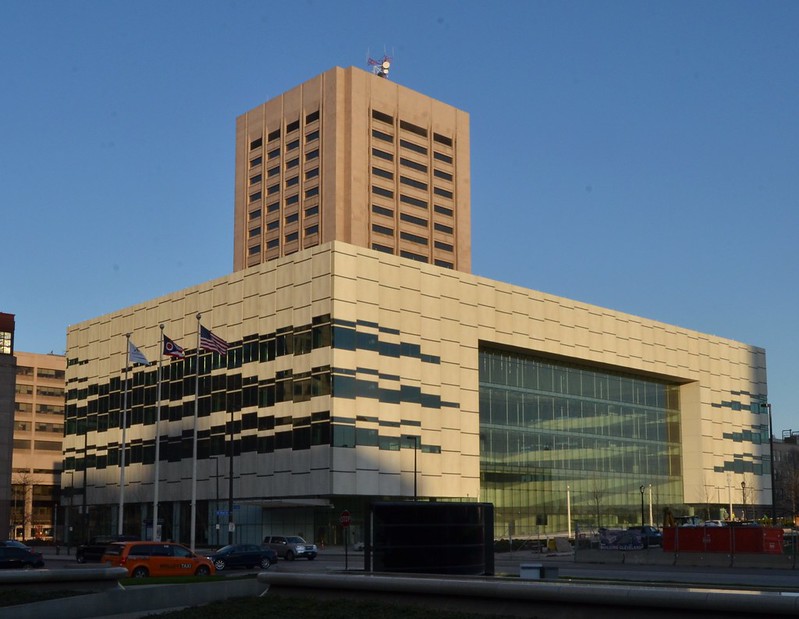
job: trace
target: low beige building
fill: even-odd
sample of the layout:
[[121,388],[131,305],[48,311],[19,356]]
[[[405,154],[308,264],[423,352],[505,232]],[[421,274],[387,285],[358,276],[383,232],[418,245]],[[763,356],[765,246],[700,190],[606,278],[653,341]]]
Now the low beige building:
[[[358,517],[377,498],[494,502],[497,536],[564,532],[575,522],[598,527],[639,522],[643,501],[656,522],[667,505],[675,513],[742,502],[733,489],[746,479],[749,507],[770,502],[767,416],[760,405],[766,398],[765,352],[760,348],[467,274],[336,242],[309,249],[68,328],[66,472],[87,468],[85,499],[95,528],[117,520],[122,407],[128,402],[125,520],[136,533],[145,531],[154,489],[155,435],[160,435],[160,492],[165,535],[188,540],[196,382],[199,386],[197,433],[198,540],[212,540],[217,511],[226,529],[231,455],[236,536],[254,541],[270,531],[302,531],[309,537],[332,537],[337,509],[346,508]],[[160,422],[156,431],[158,342],[162,323],[167,336],[188,350],[186,358],[165,361]],[[197,357],[198,312],[202,324],[231,345],[226,356],[204,352]],[[126,333],[152,363],[130,369],[127,396],[123,387]]]

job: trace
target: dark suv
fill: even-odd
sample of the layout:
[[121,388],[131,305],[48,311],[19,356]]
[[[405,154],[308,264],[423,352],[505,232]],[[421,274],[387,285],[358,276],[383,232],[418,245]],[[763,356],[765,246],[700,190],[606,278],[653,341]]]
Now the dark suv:
[[108,535],[104,536],[97,536],[85,543],[78,546],[75,557],[78,563],[93,562],[99,562],[107,546],[113,542],[134,541],[138,541],[140,537],[128,535]]

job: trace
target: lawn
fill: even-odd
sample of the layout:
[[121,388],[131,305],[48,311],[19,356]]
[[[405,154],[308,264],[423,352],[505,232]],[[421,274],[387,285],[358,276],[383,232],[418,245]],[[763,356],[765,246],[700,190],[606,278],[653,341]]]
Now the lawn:
[[391,619],[428,619],[433,613],[437,619],[490,619],[489,615],[427,609],[417,606],[348,599],[319,599],[312,597],[289,597],[276,594],[269,594],[259,598],[240,598],[223,601],[204,606],[149,616],[164,619],[254,619],[262,619],[266,617],[280,617],[280,619],[355,619],[368,618]]

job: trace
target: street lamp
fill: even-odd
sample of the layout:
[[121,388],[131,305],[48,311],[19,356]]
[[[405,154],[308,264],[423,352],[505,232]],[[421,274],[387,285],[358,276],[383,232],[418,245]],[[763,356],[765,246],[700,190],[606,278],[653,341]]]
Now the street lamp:
[[642,483],[639,488],[641,497],[641,518],[642,534],[643,532],[643,528],[645,524],[644,507],[644,497],[645,487]]
[[743,516],[743,520],[746,520],[746,482],[742,480],[741,484],[742,494]]
[[406,436],[407,439],[414,439],[414,479],[413,477],[414,485],[414,501],[417,501],[417,454],[419,442],[419,436],[407,435]]
[[761,408],[766,408],[768,412],[769,438],[770,460],[771,497],[772,509],[772,513],[771,518],[772,522],[772,526],[776,526],[776,515],[775,492],[775,466],[773,440],[772,417],[772,408],[770,403],[760,403]]

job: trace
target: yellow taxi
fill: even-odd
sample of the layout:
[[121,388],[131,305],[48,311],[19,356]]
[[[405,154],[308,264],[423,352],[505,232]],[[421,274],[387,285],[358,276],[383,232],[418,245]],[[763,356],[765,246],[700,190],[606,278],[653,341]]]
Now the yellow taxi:
[[102,562],[112,567],[123,567],[127,569],[130,577],[137,578],[167,576],[207,576],[216,573],[213,563],[205,557],[196,554],[181,544],[169,542],[139,541],[137,542],[116,542],[109,545],[102,557]]

